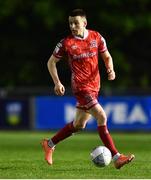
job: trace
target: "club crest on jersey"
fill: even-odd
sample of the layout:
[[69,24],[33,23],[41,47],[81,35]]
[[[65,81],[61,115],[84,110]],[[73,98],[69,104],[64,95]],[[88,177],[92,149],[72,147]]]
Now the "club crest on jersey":
[[96,40],[92,40],[90,43],[90,48],[92,48],[97,47],[97,43]]

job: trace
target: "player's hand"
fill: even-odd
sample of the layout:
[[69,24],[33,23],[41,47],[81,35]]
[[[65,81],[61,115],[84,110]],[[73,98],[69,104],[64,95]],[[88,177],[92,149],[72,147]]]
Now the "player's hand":
[[56,95],[63,96],[65,92],[65,87],[60,83],[56,84],[55,83],[54,91]]
[[114,80],[116,76],[115,73],[115,71],[114,70],[110,70],[108,73],[107,71],[108,75],[108,80]]

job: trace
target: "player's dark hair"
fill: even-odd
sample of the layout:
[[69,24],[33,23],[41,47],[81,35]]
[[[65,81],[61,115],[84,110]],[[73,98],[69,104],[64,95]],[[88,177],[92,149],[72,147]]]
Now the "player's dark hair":
[[68,15],[72,17],[77,16],[85,17],[86,19],[86,14],[84,10],[82,9],[75,9]]

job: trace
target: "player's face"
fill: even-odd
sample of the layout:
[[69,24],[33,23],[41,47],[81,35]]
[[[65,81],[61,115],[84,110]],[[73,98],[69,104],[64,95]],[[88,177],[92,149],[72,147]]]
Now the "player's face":
[[69,16],[69,26],[71,31],[74,36],[79,36],[83,37],[84,33],[84,30],[86,26],[86,18],[84,17],[79,16],[75,16],[73,17]]

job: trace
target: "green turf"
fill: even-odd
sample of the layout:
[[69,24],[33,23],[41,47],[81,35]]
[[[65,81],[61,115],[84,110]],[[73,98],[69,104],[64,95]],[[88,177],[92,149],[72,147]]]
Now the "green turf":
[[108,166],[104,168],[99,168],[94,166],[90,159],[90,153],[93,148],[101,143],[99,140],[98,134],[94,133],[89,133],[83,132],[69,138],[62,142],[56,147],[56,151],[54,153],[54,162],[53,166],[49,166],[45,163],[42,149],[40,145],[40,140],[45,137],[48,137],[54,133],[42,132],[16,132],[2,131],[0,134],[0,179],[16,178],[21,179],[42,179],[59,179],[63,178],[66,179],[97,179],[123,179],[134,179],[132,178],[151,179],[151,134],[120,134],[114,133],[113,137],[119,150],[123,153],[127,153],[131,152],[135,154],[136,158],[135,161],[119,170],[115,169],[112,163]]

